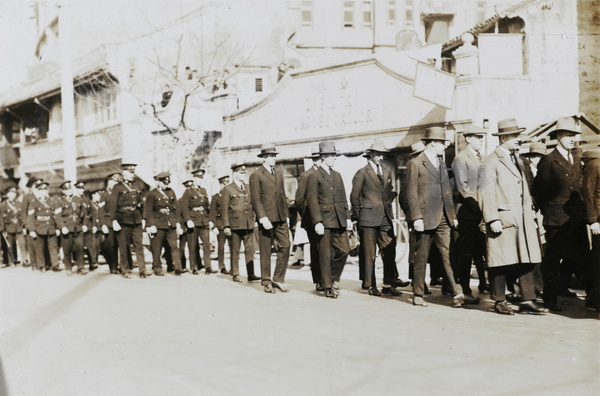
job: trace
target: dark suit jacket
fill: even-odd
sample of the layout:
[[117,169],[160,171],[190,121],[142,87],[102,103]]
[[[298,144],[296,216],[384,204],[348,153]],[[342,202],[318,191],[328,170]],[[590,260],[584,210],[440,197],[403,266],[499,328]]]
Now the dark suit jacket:
[[264,166],[260,166],[257,170],[250,175],[249,185],[252,205],[258,220],[264,217],[268,218],[270,222],[286,222],[289,215],[283,180],[283,174],[280,170],[276,169],[276,176],[272,175]]
[[172,189],[168,188],[162,192],[157,189],[154,189],[149,192],[146,198],[144,213],[147,227],[155,226],[159,229],[164,229],[175,228],[180,219],[178,211],[179,211],[179,207],[176,196]]
[[301,221],[301,225],[304,229],[308,229],[309,227],[313,227],[313,223],[307,205],[307,184],[308,178],[312,173],[317,172],[313,165],[312,167],[301,174],[298,180],[298,185],[295,197],[295,204],[296,208],[302,219]]
[[309,212],[314,224],[323,223],[325,228],[346,228],[347,218],[350,218],[345,190],[342,178],[339,172],[332,170],[330,175],[321,167],[309,175],[307,182],[307,200]]
[[479,168],[481,167],[481,161],[468,147],[456,156],[452,164],[452,168],[454,175],[454,180],[458,194],[457,215],[458,219],[481,220],[482,216],[480,208],[477,199],[477,192]]
[[370,164],[358,170],[353,178],[350,198],[353,218],[359,221],[359,226],[364,227],[380,227],[386,215],[391,225],[393,220],[392,201],[397,194],[393,191],[391,171],[384,167],[383,172],[384,183],[382,183]]
[[600,158],[595,158],[597,159],[590,160],[585,166],[583,170],[583,185],[581,190],[586,209],[588,223],[600,222]]
[[242,191],[237,184],[232,183],[224,187],[222,192],[223,222],[223,226],[231,228],[233,230],[253,230],[255,221],[253,209],[252,208],[251,199],[249,194],[250,188],[248,184],[244,184],[245,191]]
[[534,181],[534,187],[533,196],[544,217],[544,226],[561,226],[571,219],[584,221],[585,217],[585,208],[580,193],[582,181],[581,160],[579,155],[573,153],[573,166],[555,149],[540,160],[536,177]]
[[441,175],[438,169],[435,168],[424,153],[409,161],[407,169],[407,195],[410,215],[408,216],[413,222],[419,219],[423,219],[425,231],[435,229],[439,225],[445,212],[451,225],[456,218],[455,208],[452,195],[453,193],[448,174],[445,164],[443,164]]
[[209,201],[207,191],[203,188],[188,187],[185,191],[180,200],[180,204],[181,216],[184,222],[191,220],[194,222],[195,227],[199,227],[208,226],[209,218]]

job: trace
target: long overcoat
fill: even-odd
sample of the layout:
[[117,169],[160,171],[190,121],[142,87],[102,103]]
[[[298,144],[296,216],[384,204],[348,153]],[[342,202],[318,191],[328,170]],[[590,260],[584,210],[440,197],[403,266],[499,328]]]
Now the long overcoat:
[[[541,263],[541,252],[535,220],[535,214],[527,180],[505,151],[499,147],[486,158],[479,174],[478,200],[480,204],[486,228],[486,236],[488,256],[487,267],[497,267],[522,263]],[[499,219],[502,224],[502,231],[498,234],[492,232],[489,224]],[[525,165],[518,155],[517,158],[521,170]]]

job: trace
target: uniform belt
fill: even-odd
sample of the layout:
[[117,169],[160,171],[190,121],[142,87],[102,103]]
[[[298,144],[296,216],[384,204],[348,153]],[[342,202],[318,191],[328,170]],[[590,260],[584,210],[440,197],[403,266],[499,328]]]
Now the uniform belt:
[[135,206],[122,206],[118,208],[120,209],[118,210],[125,211],[134,211],[138,208]]
[[51,218],[51,216],[37,216],[36,219],[38,220],[45,221],[49,221]]
[[204,211],[204,207],[200,206],[201,207],[196,207],[192,208],[192,211]]
[[164,214],[168,214],[170,213],[170,209],[168,208],[162,208],[158,210],[160,213]]

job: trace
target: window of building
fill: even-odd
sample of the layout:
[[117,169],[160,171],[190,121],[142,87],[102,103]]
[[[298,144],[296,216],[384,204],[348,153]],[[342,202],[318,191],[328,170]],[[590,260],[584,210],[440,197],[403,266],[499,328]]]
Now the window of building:
[[391,26],[395,26],[396,24],[396,1],[394,0],[389,0],[387,6],[388,4],[387,20],[387,24]]
[[365,27],[369,28],[373,26],[372,18],[373,16],[373,6],[372,1],[363,1],[362,7],[363,19],[363,27]]
[[302,1],[301,6],[301,23],[302,27],[312,28],[313,26],[313,1]]
[[486,5],[484,1],[478,1],[477,6],[477,18],[478,22],[483,22],[485,19],[485,5]]
[[94,103],[94,112],[96,116],[96,124],[100,124],[117,119],[117,98],[116,91],[112,90],[102,90],[96,97]]
[[255,92],[263,92],[263,79],[261,78],[256,78],[255,81]]
[[347,28],[353,28],[354,26],[354,2],[352,1],[344,1],[344,27]]
[[406,0],[405,3],[405,26],[413,26],[413,11],[414,7],[413,0]]

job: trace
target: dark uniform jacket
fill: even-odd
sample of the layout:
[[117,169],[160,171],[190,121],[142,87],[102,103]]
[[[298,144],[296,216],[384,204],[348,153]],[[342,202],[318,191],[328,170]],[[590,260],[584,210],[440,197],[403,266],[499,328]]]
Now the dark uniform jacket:
[[81,198],[84,211],[83,225],[85,225],[88,229],[88,231],[92,231],[91,229],[94,224],[95,226],[95,210],[93,209],[91,199],[90,199],[86,196],[82,196]]
[[252,205],[258,219],[266,217],[272,222],[286,222],[289,215],[283,180],[283,173],[276,168],[275,175],[271,174],[264,166],[260,166],[257,170],[250,175],[250,192]]
[[586,217],[585,212],[585,207],[580,194],[582,180],[581,157],[573,152],[573,166],[555,149],[540,160],[538,164],[538,171],[534,183],[533,196],[544,217],[543,226],[560,226],[564,224],[570,219],[575,219],[583,221]]
[[22,230],[21,215],[20,203],[16,201],[11,201],[7,200],[0,205],[0,213],[1,215],[0,224],[2,224],[2,231],[8,233],[14,234],[19,232]]
[[391,171],[383,166],[382,169],[384,182],[382,183],[370,163],[358,170],[353,179],[350,199],[352,207],[352,214],[354,219],[358,220],[360,227],[378,227],[382,225],[385,216],[387,216],[390,224],[392,224],[393,217],[392,206],[392,201],[396,194],[393,190],[392,184]]
[[108,208],[108,201],[111,195],[111,191],[106,190],[101,192],[100,197],[98,203],[97,213],[98,221],[98,227],[105,225],[112,229],[112,220],[109,213]]
[[33,231],[38,235],[51,235],[56,233],[57,227],[55,216],[58,207],[53,199],[49,198],[42,200],[35,198],[30,202],[27,214],[27,228],[29,231]]
[[407,196],[409,208],[409,217],[413,222],[419,219],[423,220],[425,230],[432,230],[438,227],[445,212],[450,225],[452,225],[456,219],[456,213],[453,198],[453,192],[445,164],[442,163],[442,169],[441,173],[430,161],[426,155],[423,153],[409,161],[407,169]]
[[146,227],[150,227],[155,226],[159,229],[164,229],[175,228],[180,220],[177,199],[173,190],[169,188],[162,190],[155,188],[147,194],[144,210],[144,217],[146,220]]
[[82,232],[82,227],[85,215],[85,211],[82,198],[75,196],[71,197],[62,196],[56,199],[56,205],[57,205],[55,213],[56,223],[58,229],[62,229],[64,227],[68,228],[69,232]]
[[209,220],[213,222],[215,227],[218,229],[224,229],[223,220],[223,213],[226,208],[223,207],[222,200],[222,192],[218,193],[213,195],[211,201],[210,205],[210,209]]
[[206,227],[209,223],[209,199],[206,190],[203,188],[187,187],[184,193],[180,200],[181,216],[184,222],[191,220],[193,221],[195,227]]
[[138,184],[134,182],[130,183],[122,182],[114,186],[108,200],[107,205],[108,214],[111,222],[117,220],[120,224],[133,225],[137,225],[141,224],[142,218],[142,210],[143,202],[141,193],[142,189]]
[[28,215],[29,207],[33,201],[34,200],[36,199],[35,195],[30,191],[24,195],[21,204],[21,209],[20,213],[21,219],[21,223],[24,227],[28,227]]
[[328,174],[326,170],[321,167],[309,175],[307,182],[307,202],[310,215],[314,224],[322,223],[325,228],[345,228],[350,215],[344,185],[340,173],[332,169],[330,170],[331,174]]
[[304,229],[308,229],[309,227],[313,227],[313,223],[307,205],[307,181],[309,176],[317,170],[313,165],[312,167],[301,174],[298,180],[298,185],[295,197],[295,204],[296,208],[302,219],[301,221],[301,225]]
[[597,159],[590,160],[583,169],[583,179],[582,194],[587,213],[587,222],[591,224],[596,222],[600,222],[600,158],[595,158]]
[[477,191],[479,170],[482,164],[480,160],[468,147],[456,156],[452,164],[452,168],[454,175],[454,179],[458,193],[457,215],[458,219],[467,219],[480,221],[483,217],[477,199]]
[[232,183],[224,187],[222,194],[223,218],[223,226],[228,227],[234,230],[252,230],[254,226],[255,220],[249,192],[250,188],[248,184],[244,184],[244,192],[236,183]]

